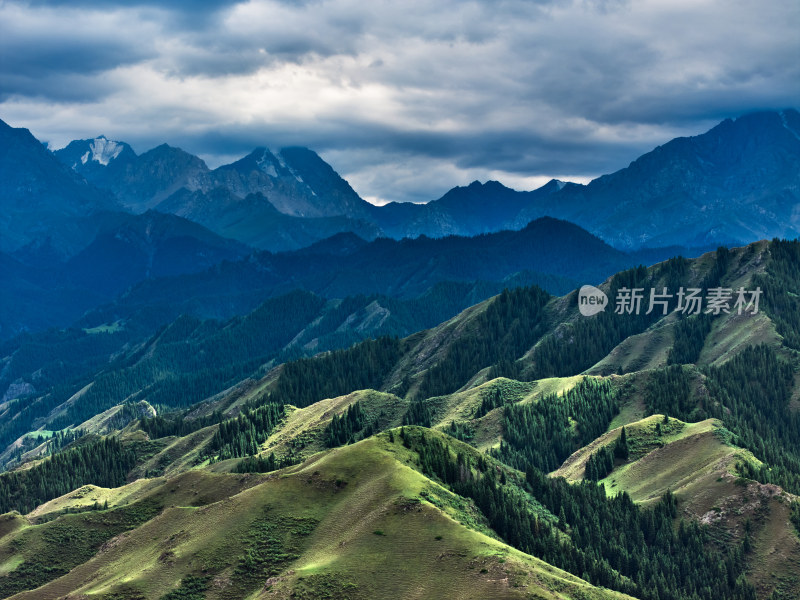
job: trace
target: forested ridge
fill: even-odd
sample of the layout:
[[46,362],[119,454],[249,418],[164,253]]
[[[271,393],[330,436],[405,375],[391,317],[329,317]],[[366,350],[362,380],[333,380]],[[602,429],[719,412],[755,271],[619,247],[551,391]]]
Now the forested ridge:
[[513,363],[527,350],[531,347],[546,330],[544,309],[551,296],[537,287],[505,290],[490,303],[472,322],[470,331],[461,336],[449,349],[444,359],[427,372],[416,394],[416,398],[427,398],[454,392],[464,385],[476,373],[486,367],[493,367],[492,377],[503,376],[514,377],[518,373]]
[[606,431],[608,425],[619,410],[614,392],[609,383],[592,379],[585,379],[561,396],[554,394],[546,396],[534,403],[506,406],[503,411],[503,437],[500,447],[493,454],[507,464],[523,471],[530,465],[544,472],[554,471],[574,452]]
[[58,453],[36,465],[28,469],[0,474],[0,513],[16,510],[22,513],[27,513],[43,502],[64,494],[84,485],[89,484],[105,487],[117,487],[125,484],[127,474],[136,462],[134,451],[125,448],[116,438],[106,438],[99,440],[91,441]]
[[347,349],[334,351],[314,358],[300,359],[284,365],[276,383],[269,396],[271,402],[291,404],[298,407],[304,407],[325,398],[331,398],[346,394],[359,389],[378,389],[406,349],[405,342],[396,338],[385,337],[374,340],[367,340]]

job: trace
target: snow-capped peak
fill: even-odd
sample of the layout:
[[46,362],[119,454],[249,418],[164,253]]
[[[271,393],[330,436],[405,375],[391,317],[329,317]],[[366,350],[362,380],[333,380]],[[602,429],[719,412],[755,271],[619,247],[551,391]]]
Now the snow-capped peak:
[[84,165],[90,159],[106,166],[121,153],[123,149],[123,145],[117,142],[108,139],[102,135],[90,142],[90,150],[80,158]]

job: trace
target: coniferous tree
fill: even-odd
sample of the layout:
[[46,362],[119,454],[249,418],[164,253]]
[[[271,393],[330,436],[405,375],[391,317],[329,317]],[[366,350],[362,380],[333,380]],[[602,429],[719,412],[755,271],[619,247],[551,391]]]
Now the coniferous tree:
[[360,438],[367,437],[372,434],[367,423],[361,405],[360,401],[349,406],[346,411],[342,416],[334,415],[324,434],[327,447],[334,447],[352,443],[356,441]]
[[619,437],[616,442],[614,446],[614,456],[619,459],[623,460],[627,460],[629,457],[629,449],[627,437],[626,430],[625,426],[623,426]]

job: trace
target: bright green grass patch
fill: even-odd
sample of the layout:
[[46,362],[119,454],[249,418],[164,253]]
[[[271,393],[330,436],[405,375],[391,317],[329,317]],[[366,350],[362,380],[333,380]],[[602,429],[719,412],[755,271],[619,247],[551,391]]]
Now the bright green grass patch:
[[21,554],[13,554],[6,560],[0,564],[0,576],[3,576],[14,570],[22,564],[24,560]]

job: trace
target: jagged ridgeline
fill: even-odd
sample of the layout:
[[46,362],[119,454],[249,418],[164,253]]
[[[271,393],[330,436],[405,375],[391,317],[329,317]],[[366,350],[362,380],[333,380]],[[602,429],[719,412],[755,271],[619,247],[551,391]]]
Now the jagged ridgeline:
[[[622,271],[600,286],[613,303],[622,288],[762,288],[758,314],[661,312],[618,314],[611,309],[589,318],[579,314],[575,292],[559,299],[533,286],[510,289],[434,327],[408,336],[385,336],[283,363],[264,349],[284,347],[294,325],[319,314],[321,300],[302,294],[270,306],[286,324],[252,337],[254,323],[272,323],[266,312],[226,323],[181,318],[149,341],[102,363],[97,347],[76,390],[57,379],[1,430],[5,445],[28,433],[2,460],[17,469],[0,475],[0,591],[26,598],[59,598],[69,593],[113,599],[296,597],[319,598],[448,597],[638,598],[647,600],[790,599],[799,585],[800,440],[797,296],[800,291],[800,243],[775,241]],[[40,553],[45,544],[66,538],[79,541],[60,558]],[[35,366],[36,352],[29,352],[25,369]],[[173,370],[201,375],[176,379]],[[41,555],[54,564],[42,570]]]

